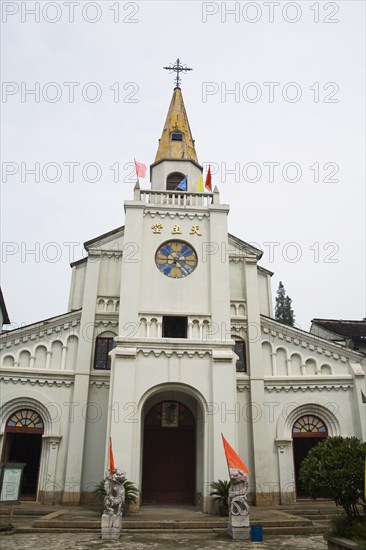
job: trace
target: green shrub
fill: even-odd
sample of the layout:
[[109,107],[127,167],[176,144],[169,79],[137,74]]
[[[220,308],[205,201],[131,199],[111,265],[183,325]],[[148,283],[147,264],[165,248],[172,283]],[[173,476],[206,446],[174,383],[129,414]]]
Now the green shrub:
[[364,487],[366,444],[355,437],[348,438],[336,437],[329,437],[310,450],[308,454],[302,463],[300,471],[300,478],[307,492],[314,498],[327,494],[336,504],[344,509],[347,520],[350,525],[363,518],[366,511],[366,504],[364,492]]
[[223,506],[228,506],[229,491],[230,485],[230,481],[226,480],[219,480],[211,483],[211,490],[210,495],[214,497],[215,499],[220,500],[221,500]]

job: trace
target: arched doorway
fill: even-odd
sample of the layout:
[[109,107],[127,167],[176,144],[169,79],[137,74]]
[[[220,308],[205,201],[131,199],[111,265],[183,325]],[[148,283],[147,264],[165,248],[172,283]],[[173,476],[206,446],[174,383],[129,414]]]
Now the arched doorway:
[[42,436],[44,432],[44,422],[38,413],[30,409],[21,409],[11,415],[6,422],[5,431],[5,438],[2,456],[2,463],[25,463],[20,491],[20,498],[23,500],[36,500],[37,494],[39,471],[42,446]]
[[196,433],[194,416],[187,406],[177,401],[163,401],[152,406],[145,416],[143,446],[142,489],[142,503],[175,504],[194,504],[195,497],[196,445]]
[[328,436],[328,430],[324,422],[319,417],[312,415],[304,415],[296,420],[292,429],[293,447],[295,475],[296,495],[299,498],[308,496],[305,492],[301,484],[299,476],[301,464],[309,451],[321,441]]

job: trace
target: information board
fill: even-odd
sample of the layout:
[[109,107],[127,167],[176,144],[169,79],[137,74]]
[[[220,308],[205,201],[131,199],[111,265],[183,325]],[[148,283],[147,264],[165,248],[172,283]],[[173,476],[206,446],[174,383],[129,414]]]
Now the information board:
[[0,502],[18,501],[20,494],[20,487],[22,478],[23,470],[25,464],[21,463],[9,463],[1,465],[0,482]]

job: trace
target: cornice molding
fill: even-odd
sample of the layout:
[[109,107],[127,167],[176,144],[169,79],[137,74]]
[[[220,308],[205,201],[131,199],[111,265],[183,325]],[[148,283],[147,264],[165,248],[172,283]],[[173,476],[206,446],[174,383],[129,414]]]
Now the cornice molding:
[[167,217],[173,220],[176,218],[183,220],[185,218],[192,220],[197,219],[201,222],[204,218],[209,219],[210,217],[209,213],[205,212],[200,212],[190,211],[187,206],[187,211],[177,210],[172,212],[170,208],[169,211],[161,210],[161,205],[159,205],[156,210],[149,208],[144,210],[144,216],[149,216],[152,218],[158,217],[163,219]]
[[241,393],[246,392],[250,393],[250,386],[248,382],[244,381],[237,381],[236,387],[239,392]]
[[123,251],[121,250],[117,250],[107,249],[109,250],[101,249],[94,249],[92,248],[88,250],[88,257],[94,257],[94,258],[98,257],[119,258],[123,256]]
[[151,351],[156,350],[189,351],[210,352],[214,349],[228,350],[231,351],[234,344],[234,340],[228,340],[224,342],[220,340],[201,340],[182,338],[154,338],[141,337],[137,338],[122,339],[116,338],[116,350],[119,349],[135,347],[139,350],[146,350]]
[[95,315],[95,322],[96,326],[100,324],[112,324],[113,322],[113,326],[118,325],[119,313],[118,311],[97,311]]
[[353,391],[353,385],[349,383],[340,384],[332,383],[328,384],[324,383],[318,383],[316,384],[305,384],[297,385],[293,384],[265,385],[264,390],[270,393],[284,393],[295,392],[293,393],[302,392],[310,392],[312,393],[316,391],[320,392],[325,391],[329,392],[334,391],[338,392],[341,391],[346,391],[350,390]]
[[194,356],[198,356],[202,358],[206,355],[210,355],[212,354],[211,350],[205,350],[201,351],[197,350],[189,350],[159,349],[139,349],[136,354],[141,354],[147,357],[150,355],[154,355],[155,357],[159,357],[162,355],[168,357],[176,356],[180,358],[184,356],[188,356],[189,358],[193,358]]
[[108,380],[102,380],[94,379],[89,382],[89,388],[95,387],[99,389],[100,389],[103,387],[107,389],[111,388],[110,387],[110,381]]
[[99,327],[101,326],[105,328],[111,327],[115,328],[118,327],[118,312],[111,312],[109,313],[103,312],[99,313],[96,313],[95,320],[95,327]]
[[231,254],[229,256],[229,263],[239,264],[242,263],[244,264],[246,259],[244,256],[237,254],[239,255],[235,255]]
[[9,376],[3,375],[0,376],[0,380],[7,384],[11,383],[14,384],[18,384],[36,386],[46,386],[50,387],[54,386],[59,387],[65,386],[66,387],[71,387],[74,383],[74,379],[56,379],[34,378],[30,376],[23,376],[14,374]]

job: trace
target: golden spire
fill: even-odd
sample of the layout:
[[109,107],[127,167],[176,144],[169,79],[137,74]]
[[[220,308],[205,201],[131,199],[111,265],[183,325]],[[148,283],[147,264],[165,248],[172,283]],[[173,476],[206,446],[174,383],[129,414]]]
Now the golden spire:
[[155,160],[155,163],[163,159],[184,159],[191,160],[198,163],[197,156],[184,104],[182,93],[180,87],[175,87],[163,130]]

